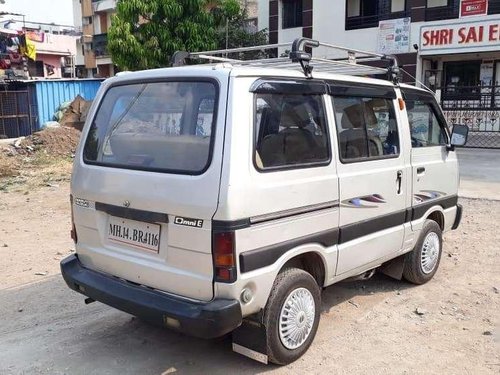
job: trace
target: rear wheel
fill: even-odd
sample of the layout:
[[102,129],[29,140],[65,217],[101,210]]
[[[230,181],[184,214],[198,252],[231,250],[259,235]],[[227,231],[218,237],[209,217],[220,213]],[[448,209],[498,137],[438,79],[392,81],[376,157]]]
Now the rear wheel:
[[307,272],[297,268],[288,268],[279,273],[275,281],[264,312],[264,324],[266,328],[267,350],[269,361],[276,364],[285,365],[294,361],[305,353],[314,339],[319,323],[321,303],[320,289],[314,278]]
[[442,250],[442,232],[440,227],[434,220],[426,220],[424,224],[419,238],[413,251],[412,251],[406,255],[403,273],[403,277],[408,281],[415,284],[423,284],[432,279],[438,268],[440,261]]

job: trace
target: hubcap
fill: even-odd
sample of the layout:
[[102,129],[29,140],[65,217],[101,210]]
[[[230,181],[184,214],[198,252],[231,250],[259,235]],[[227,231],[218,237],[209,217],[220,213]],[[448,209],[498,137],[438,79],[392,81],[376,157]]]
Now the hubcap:
[[292,350],[298,348],[306,341],[310,334],[314,323],[315,315],[315,301],[310,291],[304,288],[299,288],[294,290],[289,294],[284,303],[279,318],[279,334],[282,344],[288,349]]
[[421,263],[422,271],[426,274],[431,273],[435,268],[437,264],[439,255],[440,248],[440,244],[438,235],[434,232],[430,232],[426,236],[422,246],[421,257]]

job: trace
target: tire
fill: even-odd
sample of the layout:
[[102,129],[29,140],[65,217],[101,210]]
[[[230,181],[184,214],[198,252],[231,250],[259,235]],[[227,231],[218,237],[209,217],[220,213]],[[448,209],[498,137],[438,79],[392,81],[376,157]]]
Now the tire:
[[442,252],[442,232],[440,227],[434,220],[426,220],[414,249],[406,255],[403,273],[403,278],[414,284],[420,285],[425,283],[432,279],[439,266]]
[[[269,361],[279,365],[286,365],[296,360],[306,352],[311,344],[316,334],[319,323],[321,304],[321,292],[316,280],[306,271],[296,268],[286,268],[279,273],[273,285],[268,301],[264,310],[263,321],[266,331],[267,352]],[[301,304],[295,319],[285,319],[290,312],[289,308],[294,301]],[[294,329],[298,327],[300,334],[295,341],[287,334],[287,320]],[[313,313],[311,306],[315,309]],[[286,307],[284,302],[288,302]]]

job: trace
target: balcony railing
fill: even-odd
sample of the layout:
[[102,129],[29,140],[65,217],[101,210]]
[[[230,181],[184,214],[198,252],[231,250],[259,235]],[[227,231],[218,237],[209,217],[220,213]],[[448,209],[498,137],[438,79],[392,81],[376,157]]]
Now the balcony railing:
[[405,18],[410,16],[410,11],[401,11],[399,12],[393,12],[381,13],[376,15],[364,16],[348,17],[346,20],[346,30],[362,29],[363,28],[378,27],[379,21],[384,20],[394,19],[401,18]]
[[442,92],[441,96],[443,109],[449,110],[454,109],[483,110],[500,110],[500,85],[498,82],[493,85],[460,86],[449,86],[441,88]]
[[408,10],[403,10],[405,11],[394,12],[390,12],[383,14],[380,15],[380,20],[386,20],[393,19],[406,18],[411,16],[411,12]]
[[365,16],[347,17],[346,21],[346,25],[345,29],[348,30],[360,29],[365,28],[378,27],[380,17],[377,13],[376,15]]
[[92,0],[92,5],[94,13],[95,12],[109,12],[113,11],[116,7],[117,3],[117,0]]
[[94,36],[93,41],[94,52],[96,57],[105,57],[109,56],[109,53],[107,47],[108,42],[107,35],[108,34],[99,34]]

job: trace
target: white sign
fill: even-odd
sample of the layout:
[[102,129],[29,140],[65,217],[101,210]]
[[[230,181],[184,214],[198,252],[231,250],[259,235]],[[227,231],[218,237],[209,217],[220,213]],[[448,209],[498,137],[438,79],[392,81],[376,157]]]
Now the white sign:
[[492,61],[483,61],[480,67],[480,80],[483,86],[484,85],[493,85],[494,83],[494,79],[493,75],[494,69],[494,62]]
[[500,19],[492,20],[480,20],[471,22],[431,25],[422,26],[420,32],[420,51],[421,55],[438,54],[458,53],[465,52],[496,51],[500,50]]
[[410,46],[410,18],[400,18],[402,19],[385,20],[379,22],[378,41],[378,53],[391,54],[408,53]]

